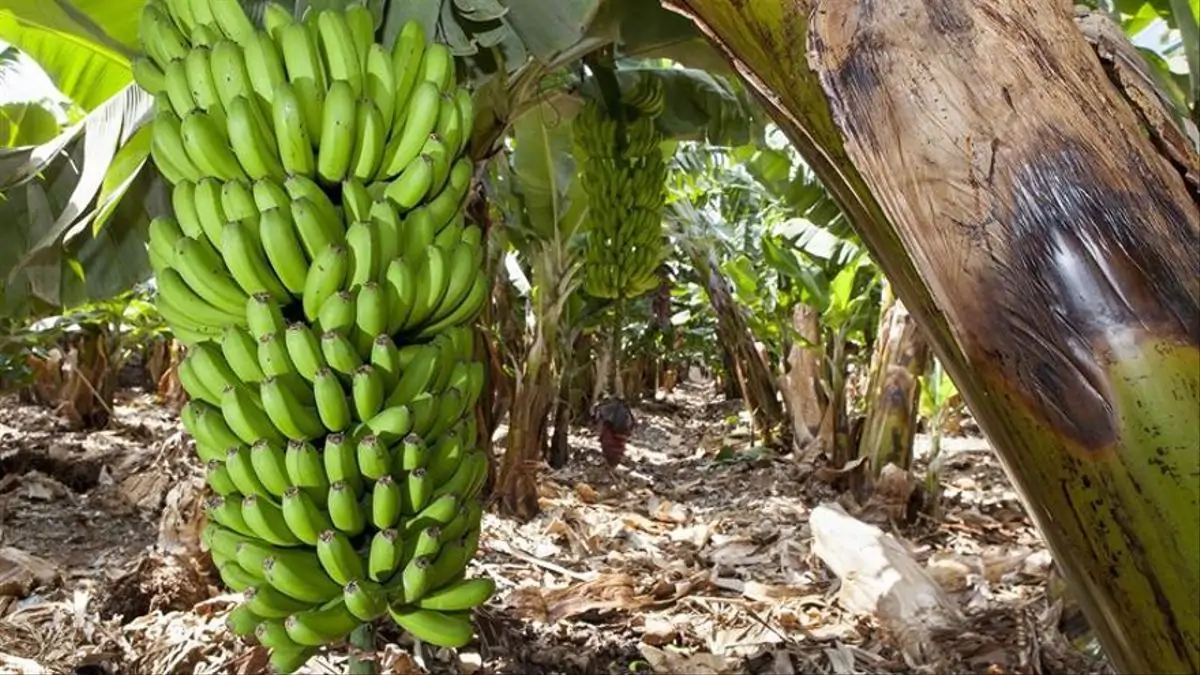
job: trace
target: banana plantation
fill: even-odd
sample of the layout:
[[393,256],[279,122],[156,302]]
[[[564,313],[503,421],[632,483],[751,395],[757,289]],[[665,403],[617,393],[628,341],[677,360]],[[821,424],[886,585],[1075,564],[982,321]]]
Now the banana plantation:
[[16,673],[883,673],[1200,673],[1200,0],[854,0],[0,0],[0,671]]

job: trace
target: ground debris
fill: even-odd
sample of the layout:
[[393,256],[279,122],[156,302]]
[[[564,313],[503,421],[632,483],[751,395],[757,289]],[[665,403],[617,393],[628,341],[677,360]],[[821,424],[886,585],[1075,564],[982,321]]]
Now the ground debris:
[[[545,470],[538,517],[521,523],[486,513],[479,553],[469,574],[494,578],[498,593],[477,615],[477,642],[457,652],[416,644],[391,626],[381,625],[376,662],[386,674],[545,675],[607,675],[627,672],[742,674],[923,672],[873,609],[848,603],[834,565],[822,562],[820,504],[841,501],[847,517],[887,535],[962,619],[953,629],[932,628],[924,638],[952,655],[962,672],[1092,673],[1104,669],[1074,648],[1058,630],[1063,604],[1046,596],[1052,561],[995,460],[981,439],[944,439],[943,518],[897,532],[886,504],[852,505],[790,456],[765,451],[727,419],[734,409],[697,388],[682,386],[653,409],[641,408],[621,467],[606,466],[594,431],[579,429],[570,436],[574,462],[560,470]],[[121,398],[108,431],[76,433],[43,410],[0,400],[0,671],[19,673],[260,673],[266,670],[265,650],[227,634],[223,620],[241,596],[223,592],[199,543],[204,481],[194,450],[172,414],[143,397]],[[346,673],[347,650],[337,646],[310,660],[304,673]]]

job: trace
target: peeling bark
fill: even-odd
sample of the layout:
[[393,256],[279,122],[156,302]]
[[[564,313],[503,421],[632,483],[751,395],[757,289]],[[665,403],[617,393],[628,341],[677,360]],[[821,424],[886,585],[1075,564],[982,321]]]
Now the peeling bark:
[[834,196],[935,348],[1000,456],[1117,669],[1127,672],[1200,672],[1200,455],[1200,212],[1196,192],[1197,154],[1152,125],[1153,97],[1138,98],[1079,30],[1070,3],[1039,0],[738,0],[677,0],[677,5],[726,53]]
[[[822,406],[818,395],[821,367],[819,346],[814,347],[793,343],[788,350],[786,374],[781,378],[781,392],[792,418],[793,443],[798,448],[806,447],[812,440],[822,421]],[[799,336],[813,345],[820,345],[820,330],[817,312],[809,306],[800,304],[793,310],[793,328]]]

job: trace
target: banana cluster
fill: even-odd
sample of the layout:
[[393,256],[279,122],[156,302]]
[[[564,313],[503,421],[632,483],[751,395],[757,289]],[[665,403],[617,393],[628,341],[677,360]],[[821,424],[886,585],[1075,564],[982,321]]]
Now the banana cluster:
[[636,297],[658,286],[657,270],[664,254],[661,215],[665,198],[666,163],[659,146],[663,138],[655,122],[665,106],[664,90],[658,78],[642,77],[633,87],[621,92],[626,122],[622,130],[598,101],[588,101],[573,123],[577,159],[582,165],[583,186],[592,207],[589,211],[590,226],[585,254],[586,263],[583,289],[591,296],[608,299]]
[[493,581],[464,577],[478,543],[488,459],[478,447],[474,408],[486,380],[471,324],[488,298],[481,230],[464,216],[474,166],[465,152],[475,118],[471,95],[456,84],[455,64],[447,46],[428,42],[418,23],[404,25],[391,51],[374,41],[377,19],[363,3],[294,17],[288,9],[269,3],[260,29],[235,0],[151,0],[141,13],[140,38],[145,54],[134,61],[136,81],[157,97],[150,154],[172,189],[172,215],[151,221],[148,252],[158,285],[157,307],[188,350],[177,371],[191,399],[180,415],[206,467],[210,496],[204,539],[225,583],[246,597],[228,619],[231,630],[269,647],[276,670],[294,671],[320,647],[346,638],[357,626],[387,615],[421,641],[452,648],[468,643],[474,633],[469,611],[492,596]]

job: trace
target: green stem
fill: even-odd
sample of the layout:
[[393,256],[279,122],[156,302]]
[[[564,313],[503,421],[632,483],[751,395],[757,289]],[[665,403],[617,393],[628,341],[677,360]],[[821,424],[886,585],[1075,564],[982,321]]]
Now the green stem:
[[[377,675],[376,662],[374,658],[375,648],[375,633],[373,625],[369,623],[363,623],[351,633],[349,641],[354,648],[351,653],[349,665],[349,675]],[[360,653],[369,654],[368,658],[361,658]]]
[[622,342],[621,335],[624,317],[624,307],[625,301],[623,296],[618,296],[614,305],[613,318],[610,337],[611,343],[611,383],[613,395],[619,398],[624,398],[623,384],[620,377],[620,366]]

